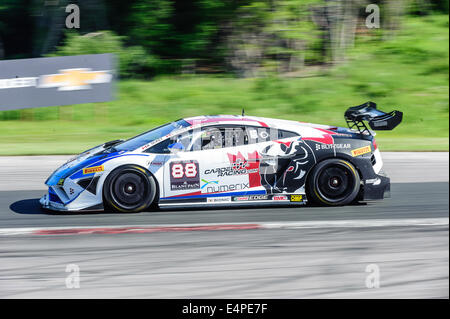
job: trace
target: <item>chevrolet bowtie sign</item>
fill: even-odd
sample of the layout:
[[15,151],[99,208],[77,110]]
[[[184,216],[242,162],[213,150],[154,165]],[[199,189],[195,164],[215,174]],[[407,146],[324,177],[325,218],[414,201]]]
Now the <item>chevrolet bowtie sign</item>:
[[115,72],[115,60],[113,54],[98,54],[94,55],[71,56],[48,58],[42,58],[0,61],[0,111],[14,109],[35,107],[100,102],[112,100],[113,96],[113,83]]
[[70,69],[60,70],[60,74],[45,75],[41,76],[38,87],[45,88],[55,87],[59,90],[69,91],[74,90],[89,89],[91,88],[90,84],[108,83],[111,82],[112,74],[107,71],[93,71],[88,68],[83,69]]

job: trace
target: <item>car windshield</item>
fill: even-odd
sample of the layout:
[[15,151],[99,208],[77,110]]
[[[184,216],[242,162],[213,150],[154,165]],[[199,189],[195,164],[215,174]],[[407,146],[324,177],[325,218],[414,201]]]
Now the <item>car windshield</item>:
[[178,120],[168,124],[163,125],[141,134],[123,142],[114,146],[113,149],[115,151],[132,151],[147,144],[168,134],[176,130],[186,127],[192,125],[184,120]]

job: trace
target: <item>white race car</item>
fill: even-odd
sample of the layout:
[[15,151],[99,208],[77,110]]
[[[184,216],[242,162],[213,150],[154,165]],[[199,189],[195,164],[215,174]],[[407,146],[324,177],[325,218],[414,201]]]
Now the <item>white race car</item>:
[[47,180],[48,192],[39,200],[43,208],[58,211],[79,211],[104,210],[122,212],[136,212],[164,206],[249,205],[291,204],[303,206],[308,200],[319,204],[332,206],[348,204],[360,200],[382,199],[389,194],[389,178],[383,173],[381,156],[374,139],[374,133],[364,125],[362,120],[368,121],[372,129],[391,129],[401,122],[401,112],[395,111],[388,114],[377,110],[374,103],[348,109],[345,116],[352,129],[310,124],[294,121],[232,115],[204,116],[182,119],[156,128],[125,141],[119,140],[106,143],[91,149],[70,160],[54,172]]

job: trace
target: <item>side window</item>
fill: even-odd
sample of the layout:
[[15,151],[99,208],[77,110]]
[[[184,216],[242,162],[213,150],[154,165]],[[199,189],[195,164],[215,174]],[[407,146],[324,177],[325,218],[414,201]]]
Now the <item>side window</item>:
[[245,127],[233,126],[208,126],[202,128],[201,133],[195,142],[192,147],[193,150],[204,150],[217,149],[237,146],[244,145],[248,144],[248,137],[246,132]]
[[177,136],[175,136],[170,139],[173,143],[169,145],[169,148],[176,148],[181,150],[186,151],[191,143],[193,135],[193,130],[189,130],[189,131],[183,133]]
[[178,151],[186,151],[191,143],[192,137],[192,130],[181,134],[177,136],[173,136],[151,147],[144,152],[148,153],[172,153]]
[[248,137],[245,127],[234,126],[232,127],[226,127],[225,130],[225,147],[232,147],[236,146],[247,145],[249,140]]
[[273,140],[278,138],[277,131],[274,129],[272,129],[264,127],[247,127],[246,129],[248,136],[249,141],[248,144],[252,144],[265,142]]
[[161,154],[161,153],[165,154],[166,153],[170,153],[170,150],[168,146],[172,143],[171,139],[167,139],[153,146],[146,150],[145,149],[145,153],[156,153]]
[[278,130],[278,139],[281,139],[295,137],[300,135],[298,134],[293,132],[282,130]]
[[201,150],[218,149],[224,147],[225,143],[225,137],[224,130],[223,128],[215,127],[204,127],[202,129],[200,138],[201,142]]
[[[196,139],[192,146],[192,150],[207,150],[224,148],[266,142],[283,138],[298,136],[298,134],[292,132],[265,127],[245,126],[226,126],[209,126],[201,128],[201,134]],[[189,137],[192,138],[192,133]]]

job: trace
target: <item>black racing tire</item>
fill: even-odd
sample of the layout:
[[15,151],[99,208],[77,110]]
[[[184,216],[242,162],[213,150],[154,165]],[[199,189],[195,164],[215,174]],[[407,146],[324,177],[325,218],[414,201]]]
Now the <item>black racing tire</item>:
[[155,198],[157,191],[156,183],[154,177],[147,170],[140,166],[136,165],[125,165],[117,168],[108,175],[105,181],[103,189],[103,198],[105,209],[117,212],[126,212],[124,213],[140,212],[151,206]]
[[308,197],[316,204],[324,206],[340,206],[352,203],[358,195],[360,190],[360,177],[354,166],[346,160],[334,158],[336,159],[328,159],[321,162],[314,166],[308,176],[306,183],[306,189]]

